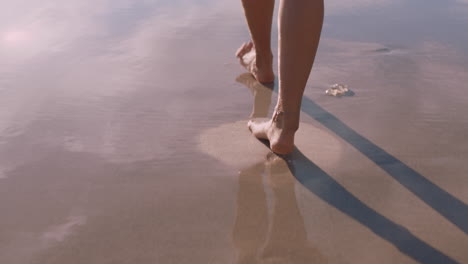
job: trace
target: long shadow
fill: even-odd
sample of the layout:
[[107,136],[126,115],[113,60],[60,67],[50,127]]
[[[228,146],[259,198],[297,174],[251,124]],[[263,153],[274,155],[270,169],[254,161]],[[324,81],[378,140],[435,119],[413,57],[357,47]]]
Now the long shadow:
[[297,149],[296,149],[287,160],[289,168],[298,181],[310,191],[326,202],[370,229],[372,232],[391,243],[403,253],[421,263],[432,264],[438,264],[442,263],[447,264],[457,262],[418,238],[405,228],[391,221],[363,203],[305,156]]
[[[310,191],[320,198],[365,226],[377,235],[391,243],[403,253],[421,263],[431,264],[448,263],[458,263],[418,238],[405,228],[391,221],[362,202],[296,149],[291,156],[284,157],[291,172],[298,181]],[[347,126],[334,116],[316,104],[307,97],[303,97],[302,106],[302,111],[309,115],[352,145],[405,186],[418,196],[428,203],[423,197],[429,196],[432,191],[436,197],[442,196],[443,203],[449,206],[454,202],[457,209],[446,209],[453,213],[460,209],[460,214],[457,218],[456,225],[466,232],[466,223],[461,221],[466,213],[466,205],[441,189],[407,166]],[[249,81],[249,76],[245,75],[239,79],[241,83],[252,89],[255,82]],[[278,86],[264,87],[264,89],[272,88],[276,93]],[[257,93],[257,96],[263,96],[267,93]],[[268,147],[268,142],[261,140]],[[257,107],[254,103],[254,113]],[[435,206],[430,206],[438,211]],[[260,87],[256,84],[256,90]],[[438,200],[437,205],[441,206]],[[445,217],[449,220],[453,219]]]
[[392,177],[427,204],[464,232],[468,234],[468,207],[465,203],[439,187],[405,164],[346,125],[333,115],[325,110],[308,98],[304,96],[302,102],[302,111],[307,114],[332,131],[350,144],[385,171]]

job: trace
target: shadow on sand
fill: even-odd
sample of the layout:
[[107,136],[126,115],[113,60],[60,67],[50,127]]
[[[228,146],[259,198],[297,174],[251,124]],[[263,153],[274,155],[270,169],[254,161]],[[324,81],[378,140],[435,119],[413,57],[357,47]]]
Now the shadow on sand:
[[[404,227],[393,222],[362,202],[304,155],[296,148],[292,154],[284,157],[292,174],[302,185],[321,199],[370,229],[374,233],[392,244],[404,254],[421,263],[435,264],[442,263],[457,263],[457,262],[417,237]],[[391,176],[439,213],[466,233],[468,229],[468,212],[466,204],[440,188],[400,161],[350,128],[330,113],[325,110],[305,96],[302,102],[302,111],[313,118],[350,144],[384,170]],[[245,74],[238,77],[237,81],[244,84],[252,90],[258,89],[259,83],[251,80],[245,81],[250,78]],[[265,109],[261,110],[254,104],[254,112],[265,113]],[[261,99],[255,98],[254,102],[261,101],[271,101],[271,99]],[[262,89],[272,89],[277,92],[277,87],[265,87]],[[264,95],[268,93],[254,93],[254,95]]]
[[402,226],[395,223],[368,206],[357,198],[305,156],[296,148],[288,159],[288,166],[294,176],[303,186],[323,200],[354,219],[368,228],[375,234],[391,243],[403,253],[421,263],[433,264],[444,263],[458,263],[415,236],[408,230]]
[[333,115],[325,110],[308,98],[304,97],[302,103],[302,111],[326,127],[354,147],[406,188],[418,197],[424,202],[456,226],[466,234],[468,234],[468,206],[463,202],[433,183],[401,161],[396,158],[349,127]]

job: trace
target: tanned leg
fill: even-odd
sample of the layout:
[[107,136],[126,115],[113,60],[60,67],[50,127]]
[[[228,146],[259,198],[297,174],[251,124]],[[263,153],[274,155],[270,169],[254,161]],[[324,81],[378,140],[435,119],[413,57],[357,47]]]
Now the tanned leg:
[[244,10],[252,41],[243,44],[238,50],[236,54],[240,62],[248,71],[252,73],[259,82],[265,83],[274,82],[274,75],[272,67],[271,37],[271,29],[273,12],[275,3],[274,0],[242,0]]
[[272,151],[279,154],[287,154],[293,151],[294,145],[294,136],[299,127],[300,108],[303,94],[315,57],[319,42],[323,22],[324,10],[324,5],[323,0],[281,0],[279,12],[279,95],[275,111],[271,120],[266,122],[258,123],[253,121],[249,122],[249,128],[256,137],[269,140]]

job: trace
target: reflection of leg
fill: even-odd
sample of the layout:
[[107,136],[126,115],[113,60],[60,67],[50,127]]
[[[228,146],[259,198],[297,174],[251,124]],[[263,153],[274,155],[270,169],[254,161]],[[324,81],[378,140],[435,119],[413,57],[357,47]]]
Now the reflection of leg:
[[294,135],[299,126],[299,118],[301,101],[305,86],[313,64],[320,37],[323,20],[323,0],[281,0],[279,14],[279,95],[275,113],[272,119],[265,123],[260,123],[250,122],[249,126],[254,135],[260,138],[269,139],[271,149],[275,152],[282,154],[286,154],[292,152],[294,145]]
[[260,246],[264,243],[267,226],[267,205],[265,193],[263,188],[262,175],[264,168],[264,164],[258,164],[240,172],[239,178],[239,187],[237,203],[237,213],[234,226],[233,235],[234,243],[238,250],[239,254],[239,259],[238,263],[247,264],[255,264]]
[[280,159],[273,162],[269,169],[266,170],[269,185],[272,189],[274,198],[273,213],[268,239],[262,254],[262,259],[274,259],[283,263],[303,264],[316,263],[326,263],[325,258],[314,248],[309,245],[304,222],[297,204],[294,186],[295,182],[294,177],[289,170],[285,161]]
[[249,88],[253,94],[254,98],[253,109],[250,118],[267,117],[269,110],[271,104],[271,100],[273,88],[273,86],[268,84],[263,84],[259,82],[250,74],[244,73],[237,77],[236,81],[243,84]]
[[247,68],[260,82],[272,82],[274,78],[272,67],[271,36],[271,28],[274,5],[274,0],[242,0],[243,5],[252,40],[253,42],[246,43],[239,48],[236,55],[240,60],[241,64]]

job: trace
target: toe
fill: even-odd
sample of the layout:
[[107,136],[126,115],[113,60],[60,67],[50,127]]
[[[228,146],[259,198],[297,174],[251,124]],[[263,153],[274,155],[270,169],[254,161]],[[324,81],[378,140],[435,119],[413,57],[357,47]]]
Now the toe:
[[268,122],[258,122],[251,120],[248,123],[248,127],[254,136],[260,139],[268,139],[267,131],[268,129]]
[[252,50],[253,46],[253,42],[245,42],[247,43],[243,43],[239,49],[238,49],[236,53],[236,57],[240,58],[244,56],[246,54]]
[[249,51],[253,48],[254,45],[252,41],[250,41],[246,43],[246,50]]
[[241,45],[242,46],[238,48],[236,52],[236,57],[238,57],[238,58],[242,56],[241,54],[242,52],[245,48],[245,45],[248,43],[244,43]]

